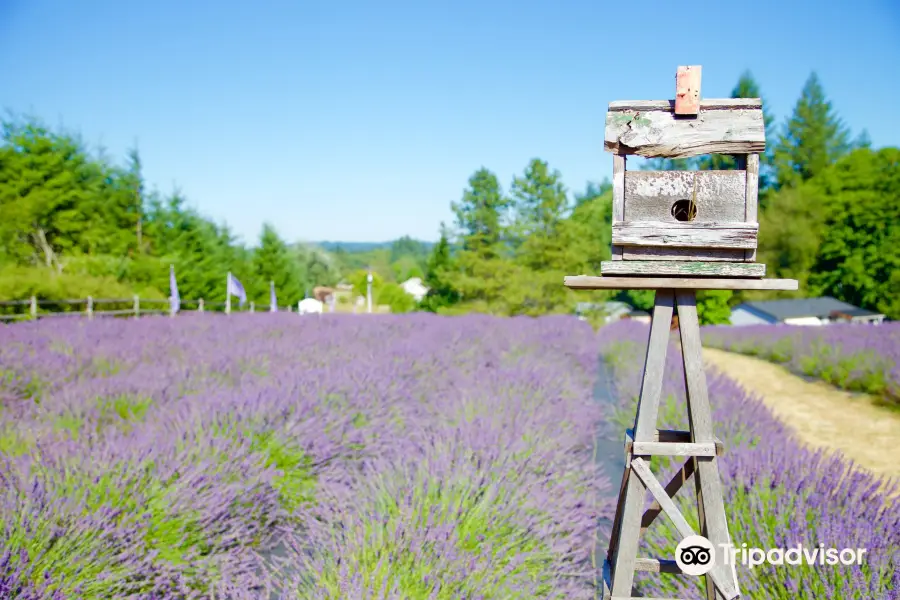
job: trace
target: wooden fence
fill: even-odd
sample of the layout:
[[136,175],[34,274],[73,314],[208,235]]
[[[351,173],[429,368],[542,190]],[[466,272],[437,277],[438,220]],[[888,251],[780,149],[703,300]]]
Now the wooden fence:
[[[171,311],[168,299],[141,299],[136,295],[131,299],[108,299],[88,297],[84,299],[39,300],[33,296],[28,300],[0,301],[0,321],[31,320],[50,317],[61,317],[82,316],[90,319],[96,316],[111,317],[132,317],[137,318],[142,315],[161,314],[169,314],[175,316]],[[203,299],[199,300],[181,300],[179,312],[226,312],[226,302],[205,303]],[[232,305],[231,312],[244,312],[269,311],[270,305],[256,305],[251,301],[246,310],[238,310]],[[292,312],[293,306],[277,307],[283,311]]]

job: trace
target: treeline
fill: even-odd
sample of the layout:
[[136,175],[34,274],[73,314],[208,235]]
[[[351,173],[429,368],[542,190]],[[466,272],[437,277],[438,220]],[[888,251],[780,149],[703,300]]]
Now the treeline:
[[168,297],[169,264],[175,266],[181,299],[224,302],[226,273],[230,271],[243,283],[251,302],[269,304],[269,281],[275,281],[279,305],[295,304],[317,285],[333,285],[343,278],[358,279],[357,270],[367,268],[366,257],[382,272],[374,300],[391,305],[393,310],[411,310],[415,305],[401,292],[391,274],[423,273],[428,250],[411,239],[399,240],[389,248],[372,252],[368,257],[326,252],[311,245],[286,243],[270,224],[263,225],[257,244],[251,248],[238,241],[226,225],[213,222],[188,206],[186,199],[177,191],[167,195],[146,189],[139,152],[131,150],[124,165],[116,165],[101,153],[91,153],[76,136],[50,130],[35,121],[15,118],[3,122],[0,171],[0,300],[23,300],[33,295],[43,300],[94,298],[129,298],[136,293],[147,299]]
[[[389,246],[354,252],[339,246],[328,251],[310,244],[288,243],[266,224],[252,248],[238,241],[227,225],[216,223],[191,208],[182,194],[146,189],[139,152],[130,151],[124,164],[116,164],[102,153],[91,153],[76,135],[52,131],[33,120],[11,119],[3,122],[0,172],[0,299],[127,298],[136,293],[146,298],[167,297],[169,264],[175,265],[182,299],[224,302],[226,273],[231,270],[244,284],[250,301],[268,305],[269,281],[275,281],[280,305],[294,304],[318,286],[350,281],[364,295],[366,269],[375,271],[374,300],[401,313],[418,307],[397,284],[411,277],[423,277],[431,292],[418,308],[446,313],[478,311],[502,315],[570,313],[578,301],[595,302],[616,298],[646,310],[652,304],[652,292],[574,293],[561,286],[565,274],[599,274],[601,261],[609,259],[612,193],[609,182],[589,184],[582,193],[571,194],[558,171],[536,158],[504,188],[494,173],[483,167],[472,175],[461,198],[452,204],[454,223],[441,227],[441,241],[431,247],[406,237]],[[800,279],[800,292],[779,295],[829,295],[900,320],[900,149],[871,150],[865,132],[852,139],[813,73],[806,82],[791,115],[778,127],[767,112],[767,153],[761,158],[759,259],[768,265],[768,276]],[[699,310],[704,323],[726,321],[730,306],[745,299],[771,297],[779,293],[701,293]],[[736,161],[727,156],[716,155],[689,160],[647,162],[646,169],[733,169]],[[739,79],[732,97],[763,97],[749,72]]]
[[[767,276],[799,279],[798,292],[700,292],[698,309],[703,323],[726,323],[732,305],[745,300],[778,297],[829,295],[900,320],[900,149],[893,147],[872,151],[865,131],[854,139],[827,98],[815,72],[807,79],[792,113],[779,128],[766,110],[767,151],[760,159],[760,235],[758,260],[767,264]],[[563,275],[600,274],[600,261],[609,260],[612,194],[609,182],[590,186],[571,202],[559,172],[535,158],[504,192],[495,174],[482,167],[471,177],[460,201],[452,204],[455,220],[451,227],[443,227],[441,240],[430,257],[427,281],[432,290],[424,303],[429,310],[444,312],[481,311],[508,315],[571,312],[576,301],[624,300],[643,310],[651,308],[653,291],[574,293],[561,286]],[[690,169],[717,170],[737,168],[732,156],[712,155],[691,159],[647,161],[643,168],[657,170]],[[749,71],[741,76],[731,95],[736,98],[764,97]]]

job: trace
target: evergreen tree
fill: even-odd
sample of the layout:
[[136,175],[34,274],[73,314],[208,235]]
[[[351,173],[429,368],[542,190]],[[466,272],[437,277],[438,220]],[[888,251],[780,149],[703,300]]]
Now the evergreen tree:
[[586,186],[585,191],[580,193],[575,193],[574,198],[574,209],[576,209],[582,205],[606,194],[612,192],[612,184],[608,178],[605,178],[601,183],[589,182]]
[[551,169],[546,161],[535,158],[531,160],[522,175],[514,178],[511,188],[511,196],[515,218],[513,229],[516,240],[516,262],[519,269],[511,278],[518,280],[520,300],[512,303],[513,314],[526,314],[533,315],[554,312],[572,302],[572,294],[559,284],[573,260],[572,253],[573,246],[572,229],[563,225],[570,212],[568,195],[559,172]]
[[258,303],[268,305],[270,300],[270,282],[274,282],[278,302],[281,306],[292,305],[303,299],[303,284],[297,263],[286,244],[280,237],[271,224],[265,223],[261,231],[259,248],[254,251],[253,258],[255,284],[252,296]]
[[467,301],[481,301],[489,303],[497,300],[502,293],[504,282],[498,279],[499,270],[506,261],[508,238],[505,222],[510,209],[510,200],[504,195],[496,175],[482,167],[469,178],[469,186],[464,192],[461,201],[450,204],[456,218],[454,223],[460,247],[456,255],[455,266],[451,279],[454,289]]
[[126,188],[133,196],[133,208],[135,223],[135,246],[138,254],[144,253],[145,249],[143,241],[143,215],[144,183],[142,169],[142,162],[137,147],[128,151],[128,166],[126,178]]
[[830,295],[855,305],[882,313],[892,320],[900,319],[900,192],[900,149],[887,148],[876,151],[863,148],[855,151],[816,177],[808,186],[819,211],[826,213],[820,244],[816,249],[809,276],[810,286],[820,294]]
[[509,208],[509,200],[503,193],[496,175],[482,167],[469,178],[469,185],[460,201],[451,203],[451,208],[456,218],[455,226],[461,238],[464,251],[474,253],[485,259],[489,259],[499,256],[505,218]]
[[[760,88],[751,72],[747,70],[741,75],[730,96],[732,98],[760,98],[762,102],[763,117],[767,139],[766,150],[760,157],[760,179],[759,186],[761,191],[768,190],[774,183],[774,176],[772,172],[772,164],[774,153],[772,141],[775,137],[774,124],[774,119],[761,93]],[[728,170],[737,168],[737,162],[732,155],[713,154],[706,156],[700,157],[696,167],[703,170]]]
[[455,303],[459,301],[459,295],[450,283],[453,266],[448,235],[445,227],[442,222],[440,240],[434,247],[428,261],[426,276],[424,282],[429,291],[422,303],[422,309],[432,312]]
[[814,71],[807,80],[791,116],[786,122],[774,152],[774,161],[778,187],[794,187],[820,173],[852,149],[852,145],[849,140],[849,132],[826,97],[824,90]]
[[84,249],[84,232],[88,227],[87,202],[97,194],[101,182],[102,172],[90,159],[76,139],[53,134],[39,124],[31,123],[9,122],[3,126],[3,153],[0,169],[0,235],[5,255],[12,263],[42,265],[61,271],[60,254]]
[[639,168],[640,170],[653,171],[677,171],[692,170],[697,168],[697,163],[698,159],[695,157],[674,159],[657,157],[657,158],[646,159]]
[[522,175],[514,178],[511,188],[511,195],[515,217],[513,228],[518,247],[517,258],[521,264],[536,270],[558,267],[565,259],[566,241],[559,236],[561,223],[568,216],[569,202],[566,189],[562,182],[560,172],[551,170],[546,162],[539,159],[532,159]]
[[853,143],[854,149],[861,149],[859,148],[871,149],[871,140],[867,130],[863,129],[860,133],[855,139]]

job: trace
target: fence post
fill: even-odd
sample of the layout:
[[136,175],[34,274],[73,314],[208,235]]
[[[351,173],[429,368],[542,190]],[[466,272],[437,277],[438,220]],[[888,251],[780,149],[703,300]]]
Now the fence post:
[[37,317],[37,302],[36,298],[33,294],[30,298],[30,313],[31,319],[35,320]]
[[198,311],[201,313],[205,312],[204,311],[204,301],[201,297],[198,302]]
[[86,310],[88,318],[88,319],[92,319],[93,317],[93,299],[90,295],[87,298],[87,303]]
[[252,314],[255,310],[255,306],[254,302],[250,302],[250,311]]
[[139,298],[139,297],[136,293],[133,297],[133,302],[134,316],[135,318],[139,318],[140,307]]

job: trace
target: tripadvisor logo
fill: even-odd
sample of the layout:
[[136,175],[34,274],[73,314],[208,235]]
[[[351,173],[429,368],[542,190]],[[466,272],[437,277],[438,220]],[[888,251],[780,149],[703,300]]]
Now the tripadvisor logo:
[[731,566],[739,563],[752,569],[763,564],[780,566],[785,564],[790,565],[861,565],[867,550],[859,548],[826,548],[823,543],[812,547],[806,547],[801,544],[785,549],[781,548],[764,549],[748,547],[746,543],[737,548],[730,544],[719,545],[723,551],[717,556],[714,545],[704,536],[693,535],[685,538],[678,544],[675,554],[675,562],[684,574],[697,576],[706,574],[713,569],[718,559],[722,559],[723,564]]
[[697,576],[705,574],[711,570],[715,565],[714,546],[708,539],[702,536],[695,535],[684,538],[679,544],[676,549],[675,558],[676,563],[681,570],[685,574]]

